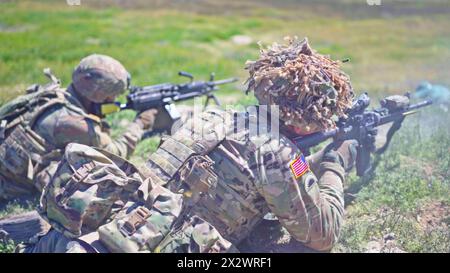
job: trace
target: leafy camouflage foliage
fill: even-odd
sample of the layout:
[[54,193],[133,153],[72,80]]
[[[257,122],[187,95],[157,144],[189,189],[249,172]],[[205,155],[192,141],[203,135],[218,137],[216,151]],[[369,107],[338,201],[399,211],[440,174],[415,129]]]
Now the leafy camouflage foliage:
[[345,116],[345,111],[351,107],[353,92],[349,77],[339,68],[339,62],[331,60],[329,57],[319,54],[310,47],[307,39],[300,40],[296,37],[292,38],[286,37],[287,45],[282,45],[275,43],[266,50],[261,48],[261,57],[256,61],[247,61],[246,67],[250,75],[248,79],[248,90],[254,90],[261,104],[273,104],[280,105],[280,118],[288,124],[308,126],[314,124],[321,129],[327,129],[334,126],[333,116]]

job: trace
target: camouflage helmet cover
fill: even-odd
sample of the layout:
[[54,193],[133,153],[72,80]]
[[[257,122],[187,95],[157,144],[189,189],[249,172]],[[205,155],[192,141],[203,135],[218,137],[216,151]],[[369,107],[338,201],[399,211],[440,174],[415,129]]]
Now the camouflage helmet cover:
[[280,109],[280,118],[285,124],[303,128],[307,131],[313,131],[317,129],[327,129],[335,126],[335,117],[345,116],[345,111],[350,107],[354,95],[349,77],[340,70],[339,62],[317,53],[309,46],[307,38],[299,41],[297,37],[291,38],[287,37],[288,44],[284,45],[274,44],[266,49],[261,49],[261,54],[259,59],[255,61],[248,61],[245,68],[249,71],[248,86],[247,91],[253,90],[260,104],[271,105],[278,105]]
[[104,102],[106,98],[117,96],[124,92],[127,87],[129,80],[129,74],[120,62],[106,55],[92,54],[82,59],[79,64],[75,69],[72,75],[72,83],[75,89],[80,95],[93,102],[98,103]]

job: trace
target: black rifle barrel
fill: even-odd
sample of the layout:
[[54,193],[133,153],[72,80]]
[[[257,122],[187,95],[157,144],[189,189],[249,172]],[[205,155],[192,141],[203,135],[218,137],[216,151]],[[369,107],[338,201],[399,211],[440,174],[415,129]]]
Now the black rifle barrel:
[[[349,132],[353,129],[351,125],[346,127],[333,129],[328,131],[314,133],[306,136],[300,137],[294,139],[295,144],[301,149],[307,150],[330,138],[332,138],[338,135],[344,135]],[[432,104],[432,100],[425,100],[427,101],[420,102],[416,104],[411,105],[405,109],[385,116],[382,116],[376,124],[371,124],[375,127],[403,118],[405,114],[409,112]]]
[[211,91],[216,90],[215,86],[236,82],[238,78],[229,78],[221,80],[208,82],[198,81],[182,84],[175,84],[167,83],[145,86],[140,87],[136,86],[132,87],[130,93],[127,97],[127,103],[121,106],[121,109],[133,109],[137,111],[141,111],[152,108],[158,107],[168,103],[191,99],[198,96],[209,95]]
[[295,138],[294,141],[297,147],[298,147],[302,150],[307,150],[325,141],[330,138],[334,137],[335,136],[339,133],[340,130],[341,129],[337,128],[335,129],[323,132],[317,132],[306,136]]
[[404,117],[406,113],[407,114],[415,110],[432,104],[432,100],[427,100],[411,105],[404,109],[400,111],[384,116],[381,117],[378,123],[376,126],[382,125],[399,119]]
[[210,82],[211,85],[221,85],[230,83],[238,81],[238,78],[229,78],[227,79],[226,79],[215,81]]

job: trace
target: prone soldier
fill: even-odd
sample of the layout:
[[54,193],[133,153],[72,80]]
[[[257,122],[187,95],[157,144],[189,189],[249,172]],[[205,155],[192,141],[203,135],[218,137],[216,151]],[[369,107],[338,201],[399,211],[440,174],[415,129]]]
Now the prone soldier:
[[329,251],[338,239],[344,216],[343,184],[346,172],[352,168],[356,155],[355,143],[347,140],[339,147],[330,146],[306,160],[301,150],[291,139],[334,127],[333,116],[342,116],[351,104],[353,93],[348,76],[339,69],[338,63],[313,51],[306,40],[291,40],[287,46],[275,45],[262,53],[260,60],[247,65],[250,71],[249,88],[253,90],[260,104],[241,112],[232,110],[210,109],[188,121],[175,133],[163,141],[159,148],[148,158],[146,175],[157,183],[195,200],[190,210],[191,215],[197,215],[214,226],[225,239],[237,245],[251,234],[267,213],[273,213],[294,239],[313,249],[320,251]]
[[17,247],[16,252],[35,253],[92,253],[139,252],[174,253],[200,252],[205,253],[232,252],[237,250],[227,241],[208,223],[198,216],[185,217],[185,202],[181,194],[174,193],[159,185],[154,184],[151,179],[144,180],[137,168],[126,160],[103,150],[71,142],[67,147],[57,169],[44,189],[39,210],[40,215],[51,225],[51,229],[44,235],[37,235],[28,242]]
[[72,74],[72,82],[67,89],[61,88],[59,81],[49,71],[45,72],[53,81],[49,84],[42,86],[34,85],[27,90],[28,94],[17,98],[1,107],[0,114],[0,199],[10,199],[23,195],[42,191],[56,165],[51,163],[57,162],[63,153],[67,144],[73,142],[102,148],[114,154],[127,157],[132,153],[145,130],[150,130],[155,120],[156,110],[149,110],[139,113],[123,135],[116,139],[110,137],[107,123],[103,121],[98,109],[102,103],[111,102],[128,88],[130,79],[129,74],[120,62],[108,56],[95,54],[83,58]]

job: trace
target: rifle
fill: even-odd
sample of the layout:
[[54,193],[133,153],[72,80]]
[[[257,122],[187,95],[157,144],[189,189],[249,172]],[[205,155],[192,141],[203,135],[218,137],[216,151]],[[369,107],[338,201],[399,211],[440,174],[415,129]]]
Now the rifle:
[[[371,162],[371,153],[380,154],[386,150],[395,132],[400,129],[402,123],[406,116],[416,113],[418,109],[432,104],[432,100],[426,100],[410,106],[409,101],[394,106],[392,97],[388,97],[380,101],[381,107],[373,110],[366,110],[370,103],[370,98],[367,93],[363,93],[353,102],[352,106],[347,113],[347,118],[340,118],[336,124],[336,129],[324,132],[319,132],[309,135],[295,138],[294,142],[307,156],[309,153],[309,149],[328,139],[332,138],[335,147],[339,147],[342,142],[346,140],[357,140],[358,144],[357,148],[356,169],[358,176],[363,176],[369,173],[372,169]],[[378,133],[376,127],[392,122],[394,122],[386,134],[386,143],[376,151],[373,140],[374,134]],[[410,94],[405,94],[408,98]]]
[[[239,79],[235,78],[231,78],[214,81],[214,73],[211,73],[209,81],[194,81],[194,77],[190,74],[186,72],[180,71],[177,75],[189,78],[189,82],[180,84],[164,83],[155,85],[143,86],[130,86],[130,92],[127,96],[127,102],[123,104],[118,102],[105,104],[101,104],[101,113],[104,115],[128,109],[134,110],[140,112],[150,109],[162,107],[169,117],[173,124],[180,116],[173,103],[175,102],[187,100],[197,97],[206,96],[205,108],[212,98],[216,105],[221,106],[219,101],[213,92],[217,90],[219,85],[235,82]],[[160,133],[167,130],[165,129],[161,131],[155,131],[151,134]],[[166,127],[170,128],[170,124]]]

